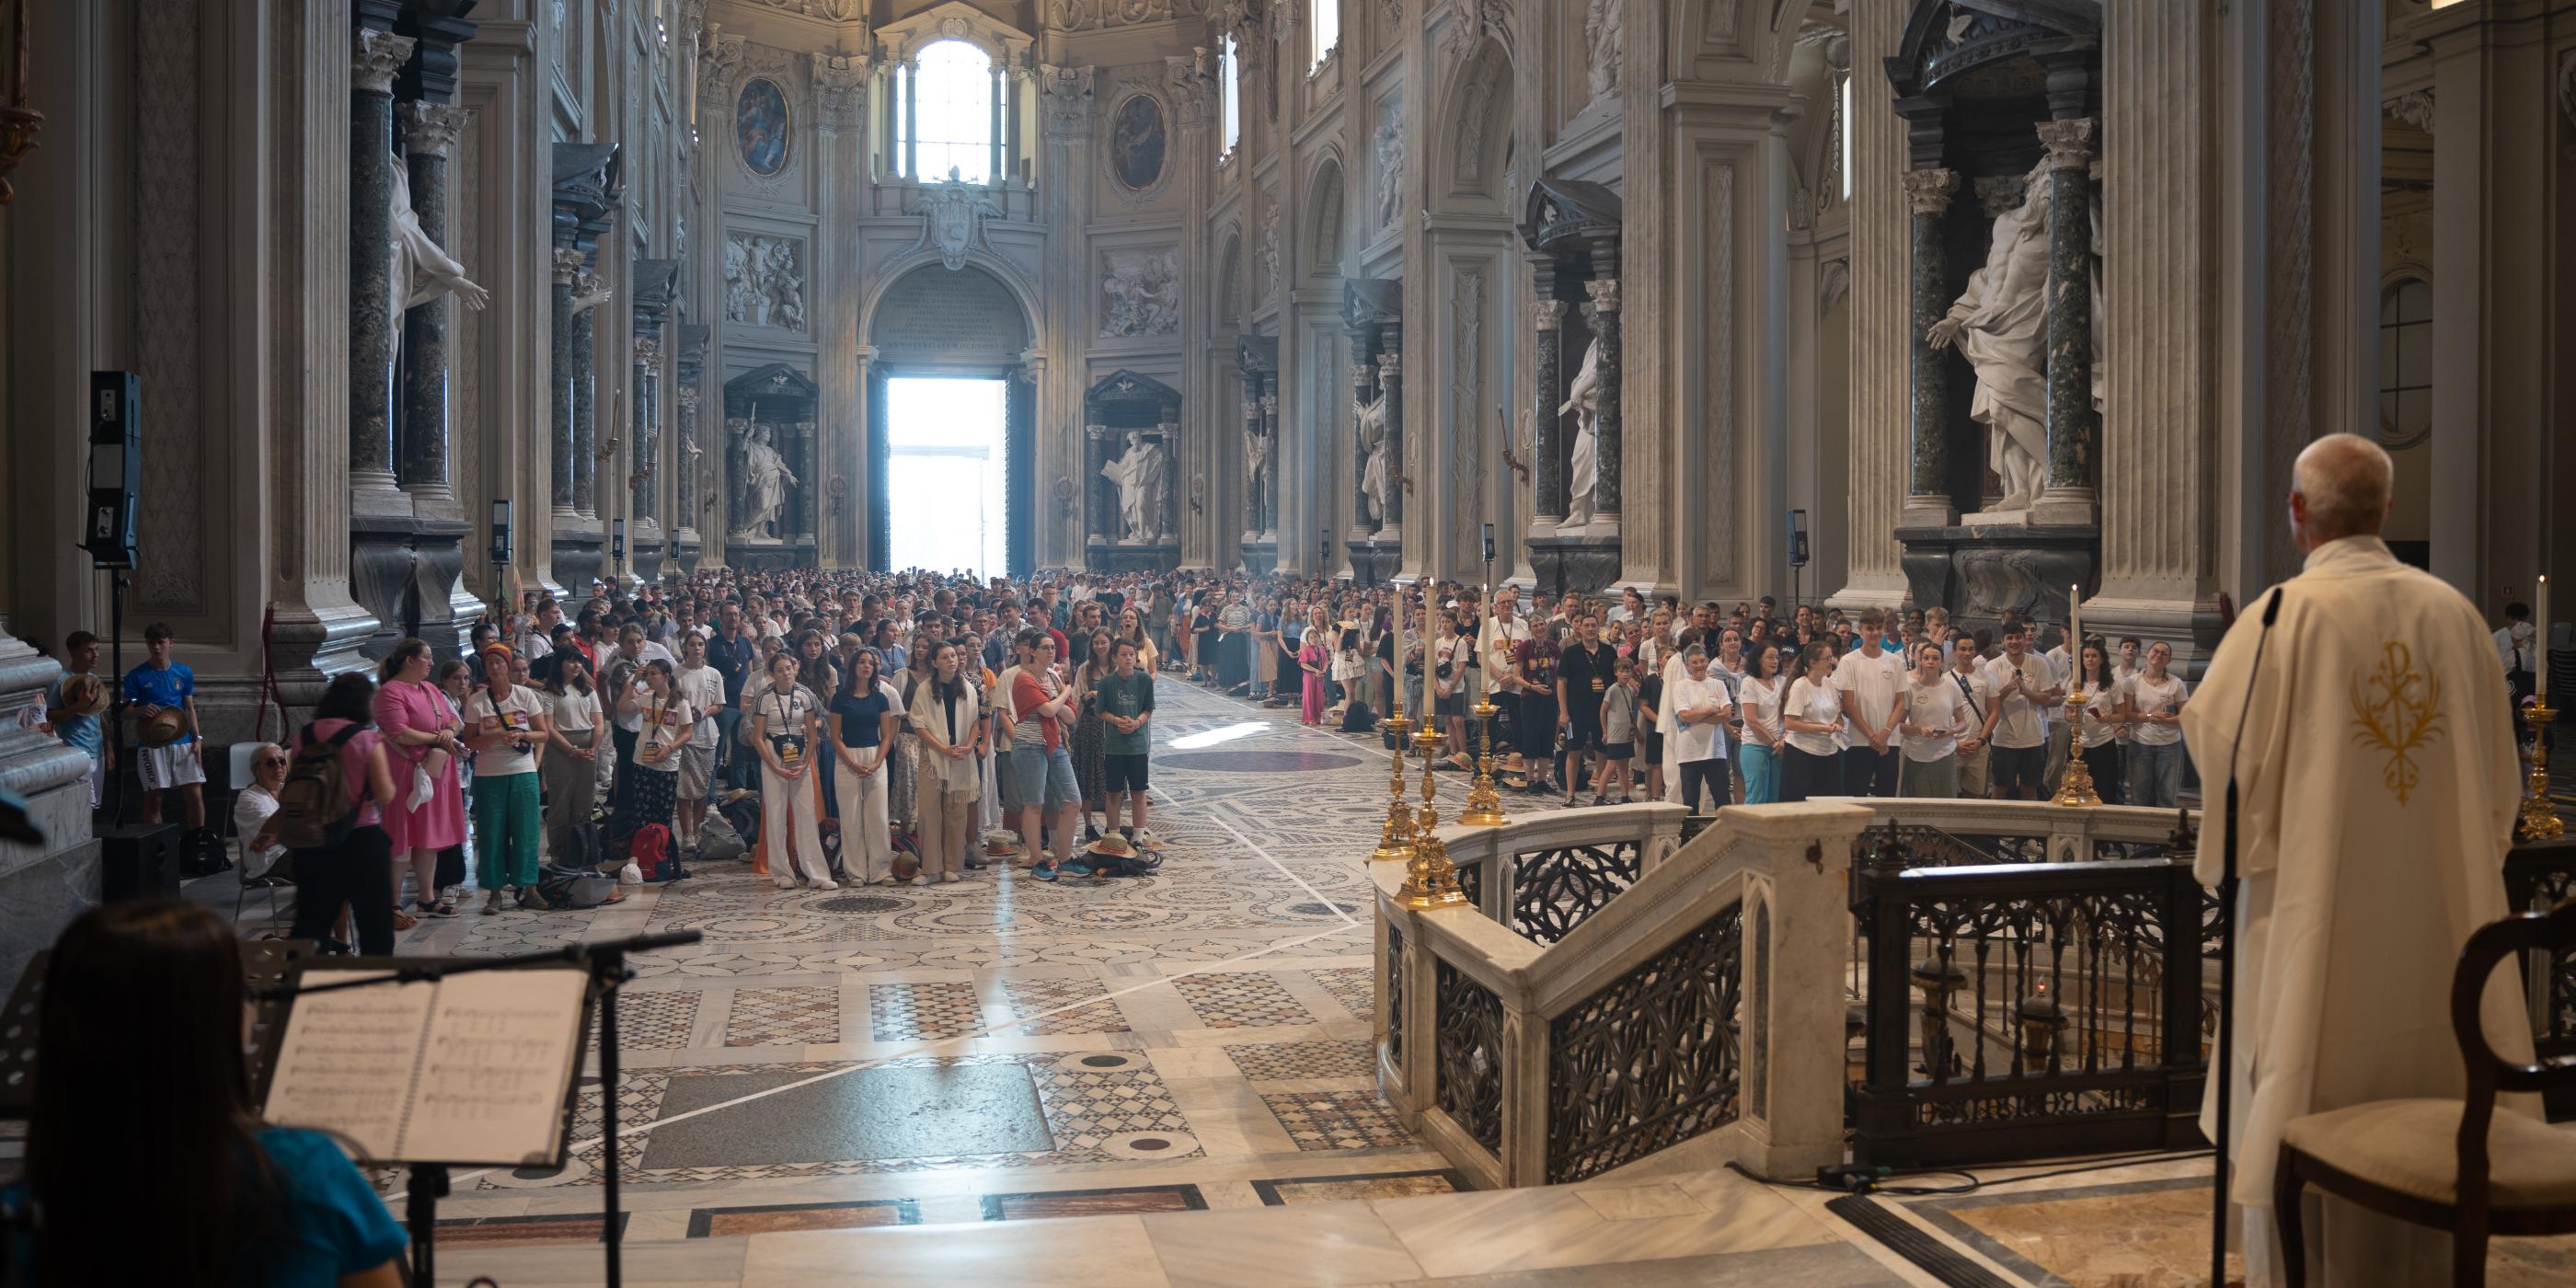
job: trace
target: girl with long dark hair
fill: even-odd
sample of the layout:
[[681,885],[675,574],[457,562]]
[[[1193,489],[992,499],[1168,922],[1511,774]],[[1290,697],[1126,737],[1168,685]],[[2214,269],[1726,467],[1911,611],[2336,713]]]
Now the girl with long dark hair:
[[[339,1288],[402,1288],[405,1234],[365,1179],[328,1137],[316,1132],[266,1126],[258,1117],[242,1052],[246,998],[239,942],[227,927],[203,907],[172,901],[129,901],[92,908],[67,927],[52,949],[35,1043],[39,1053],[23,1180],[0,1195],[10,1215],[33,1214],[11,1257],[10,1281],[62,1288],[135,1285],[335,1285]],[[382,776],[382,749],[370,742],[370,759]],[[390,905],[378,899],[378,924]]]
[[313,721],[294,738],[291,751],[300,755],[336,744],[341,776],[356,807],[350,827],[335,845],[292,851],[299,889],[290,939],[321,939],[328,935],[346,905],[354,925],[359,951],[369,955],[392,954],[395,930],[390,839],[382,815],[396,800],[396,779],[381,735],[370,727],[377,686],[363,674],[344,674],[329,684],[315,709]]
[[589,867],[599,856],[582,852],[576,841],[575,826],[590,819],[595,802],[599,767],[597,762],[603,713],[599,696],[593,688],[589,665],[576,650],[554,655],[555,665],[549,670],[546,686],[549,716],[545,754],[540,770],[548,850],[561,865]]
[[893,880],[891,841],[888,816],[888,764],[900,718],[879,677],[883,657],[875,648],[861,648],[851,655],[843,669],[842,684],[831,700],[825,725],[830,733],[844,862],[858,884],[873,885]]

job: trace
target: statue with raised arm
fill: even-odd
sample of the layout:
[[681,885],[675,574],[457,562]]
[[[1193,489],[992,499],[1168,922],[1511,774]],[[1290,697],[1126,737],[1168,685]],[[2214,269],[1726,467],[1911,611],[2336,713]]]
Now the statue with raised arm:
[[2044,483],[2046,454],[2046,293],[2049,269],[2050,168],[2045,159],[2026,178],[2020,203],[1996,214],[1987,262],[1971,274],[1965,290],[1944,317],[1930,328],[1925,339],[1935,350],[1955,346],[1977,372],[1970,417],[1988,428],[1990,466],[2002,477],[2002,496],[1995,511],[2025,510],[2038,496]]
[[1117,487],[1120,499],[1121,539],[1128,544],[1147,544],[1161,539],[1167,466],[1163,447],[1147,440],[1141,431],[1129,430],[1123,455],[1103,465],[1101,473]]
[[1389,481],[1389,460],[1388,406],[1385,395],[1381,394],[1374,402],[1359,404],[1357,408],[1358,441],[1363,457],[1360,485],[1366,512],[1362,518],[1372,526],[1382,527],[1388,518],[1387,492]]
[[778,526],[783,517],[787,488],[799,484],[783,456],[770,444],[771,428],[767,424],[754,422],[743,444],[740,458],[742,474],[737,486],[738,493],[732,537],[773,538],[780,536]]
[[391,166],[393,226],[389,250],[392,268],[392,332],[399,346],[403,313],[410,307],[428,303],[451,292],[470,309],[480,310],[487,304],[488,292],[466,277],[466,269],[429,237],[413,207],[406,166],[397,158]]
[[1248,534],[1257,534],[1266,531],[1263,512],[1267,495],[1267,484],[1271,466],[1271,444],[1269,436],[1254,430],[1246,429],[1247,504],[1246,509]]
[[1571,449],[1568,477],[1568,511],[1563,526],[1580,527],[1591,523],[1598,489],[1598,439],[1602,385],[1599,342],[1596,338],[1590,345],[1558,415],[1575,414],[1577,426]]

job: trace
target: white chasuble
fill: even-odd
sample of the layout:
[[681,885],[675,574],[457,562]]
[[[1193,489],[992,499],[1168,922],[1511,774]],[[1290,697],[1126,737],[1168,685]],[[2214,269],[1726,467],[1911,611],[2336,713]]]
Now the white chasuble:
[[[2224,786],[2243,708],[2243,744],[2235,763],[2241,801],[2236,999],[2226,1062],[2235,1081],[2231,1199],[2239,1207],[2251,1286],[2278,1281],[2270,1203],[2284,1124],[2308,1114],[2385,1098],[2462,1096],[2466,1082],[2447,1004],[2455,965],[2470,933],[2508,913],[2501,875],[2521,792],[2510,710],[2491,640],[2474,607],[2447,584],[2398,562],[2376,536],[2324,543],[2278,591],[2283,600],[2257,675],[2251,669],[2271,591],[2251,602],[2225,637],[2182,718],[2208,803],[2195,873],[2208,886],[2221,879]],[[2342,1285],[2447,1282],[2448,1234],[2417,1229],[2332,1200],[2309,1226],[2309,1282]],[[2507,1059],[2531,1059],[2531,1029],[2509,967],[2490,979],[2483,1006],[2487,1038]],[[2215,1078],[2201,1114],[2204,1133],[2215,1136]]]

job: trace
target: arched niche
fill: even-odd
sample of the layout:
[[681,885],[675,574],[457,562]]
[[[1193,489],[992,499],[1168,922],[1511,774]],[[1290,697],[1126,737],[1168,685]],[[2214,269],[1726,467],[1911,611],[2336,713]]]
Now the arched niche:
[[[1121,369],[1095,383],[1085,394],[1086,553],[1088,567],[1104,572],[1167,571],[1179,564],[1178,476],[1182,398],[1178,390],[1152,377]],[[1136,468],[1140,462],[1155,481],[1143,490],[1144,531],[1131,531],[1125,521],[1124,489],[1109,470],[1117,462],[1121,471]]]
[[890,463],[887,383],[892,379],[918,376],[1006,380],[1004,452],[1007,568],[1015,576],[1034,571],[1036,503],[1035,389],[1024,373],[1024,357],[1034,336],[1031,320],[1019,297],[1005,281],[973,263],[951,270],[934,259],[899,276],[874,300],[864,329],[873,355],[865,367],[867,396],[864,462],[868,480],[869,565],[885,571],[891,546]]
[[1438,137],[1444,145],[1435,154],[1431,192],[1439,210],[1506,214],[1515,196],[1509,178],[1515,114],[1511,58],[1500,41],[1488,38],[1480,42],[1452,80]]
[[1336,278],[1346,276],[1345,253],[1347,216],[1344,174],[1338,157],[1329,157],[1318,166],[1309,185],[1306,209],[1308,220],[1306,243],[1306,269],[1313,276]]

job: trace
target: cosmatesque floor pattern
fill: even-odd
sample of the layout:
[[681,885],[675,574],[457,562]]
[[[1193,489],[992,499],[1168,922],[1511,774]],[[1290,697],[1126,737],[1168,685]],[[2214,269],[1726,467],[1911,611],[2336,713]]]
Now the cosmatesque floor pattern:
[[[1166,863],[1152,878],[1046,884],[1008,867],[969,872],[959,884],[781,892],[740,864],[704,863],[692,879],[582,912],[471,912],[410,931],[403,951],[490,957],[650,931],[696,929],[701,944],[641,957],[621,1003],[620,1176],[629,1240],[682,1240],[807,1231],[1255,1207],[1444,1193],[1460,1188],[1443,1159],[1407,1131],[1373,1090],[1366,859],[1385,807],[1387,758],[1375,739],[1301,727],[1294,717],[1167,678],[1159,689],[1153,829]],[[597,1078],[581,1095],[568,1165],[462,1174],[441,1210],[455,1243],[483,1246],[588,1242],[603,1201]],[[1444,800],[1455,809],[1466,780],[1443,773]]]

